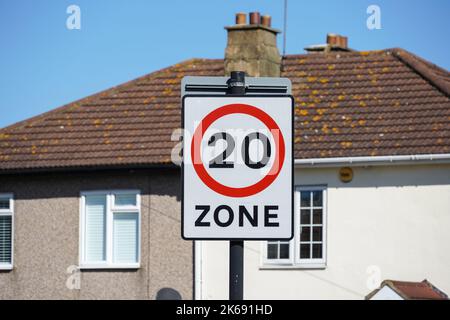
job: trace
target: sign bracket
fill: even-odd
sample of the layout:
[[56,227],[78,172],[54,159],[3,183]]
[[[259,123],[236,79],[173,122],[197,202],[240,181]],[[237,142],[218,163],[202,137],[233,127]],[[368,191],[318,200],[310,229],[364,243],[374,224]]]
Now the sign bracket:
[[[187,76],[182,79],[181,88],[181,96],[192,94],[208,95],[213,93],[220,95],[226,95],[229,89],[227,81],[231,78],[227,77],[209,77]],[[263,77],[259,78],[251,77],[245,77],[245,95],[256,95],[261,94],[268,95],[272,94],[276,95],[285,94],[291,94],[291,82],[285,78]]]

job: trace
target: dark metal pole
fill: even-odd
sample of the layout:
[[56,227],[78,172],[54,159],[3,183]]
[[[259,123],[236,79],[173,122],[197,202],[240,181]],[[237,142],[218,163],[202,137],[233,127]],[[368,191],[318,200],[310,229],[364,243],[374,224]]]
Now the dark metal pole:
[[[243,300],[243,279],[244,257],[244,241],[230,241],[229,258],[229,300]],[[240,71],[233,71],[229,80],[228,81],[228,95],[245,95],[245,73]]]
[[244,256],[244,241],[230,241],[230,252],[229,265],[230,269],[229,274],[229,300],[243,300],[243,278]]

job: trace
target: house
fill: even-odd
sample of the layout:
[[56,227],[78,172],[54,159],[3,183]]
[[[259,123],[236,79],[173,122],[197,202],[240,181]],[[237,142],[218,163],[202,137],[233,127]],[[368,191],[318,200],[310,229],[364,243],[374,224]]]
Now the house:
[[366,300],[448,300],[448,296],[425,279],[421,282],[409,282],[389,280],[383,281],[380,287],[366,296]]
[[360,52],[348,48],[346,37],[330,34],[325,45],[307,48],[307,54],[280,56],[276,44],[277,30],[271,27],[269,18],[252,12],[249,25],[244,14],[236,15],[237,24],[227,28],[228,40],[225,59],[190,59],[0,130],[0,269],[0,299],[51,298],[62,299],[155,299],[162,288],[174,289],[185,299],[228,299],[228,244],[223,241],[183,241],[180,234],[180,168],[171,159],[179,151],[180,105],[180,81],[185,75],[222,76],[240,68],[251,76],[279,76],[291,78],[295,105],[295,236],[291,242],[245,242],[244,297],[250,299],[362,299],[374,288],[367,285],[375,278],[428,279],[447,292],[450,288],[450,233],[450,78],[448,72],[402,49]]

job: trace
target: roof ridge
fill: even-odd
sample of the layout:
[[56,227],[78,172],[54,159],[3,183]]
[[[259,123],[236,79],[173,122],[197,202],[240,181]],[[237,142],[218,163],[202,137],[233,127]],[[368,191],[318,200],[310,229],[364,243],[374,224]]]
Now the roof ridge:
[[450,76],[450,72],[440,67],[435,64],[420,57],[404,49],[400,48],[392,48],[390,50],[395,57],[401,62],[418,74],[423,78],[429,83],[443,93],[448,97],[450,97],[450,82],[445,82],[447,81],[441,79],[441,75],[435,73],[436,71],[440,73],[446,74]]
[[315,58],[323,56],[333,54],[331,55],[342,54],[355,55],[368,54],[385,53],[393,49],[374,49],[372,50],[364,50],[344,51],[337,51],[339,52],[334,51],[326,52],[318,54],[303,53],[295,54],[286,54],[282,56],[282,59],[290,58],[307,57],[313,57]]

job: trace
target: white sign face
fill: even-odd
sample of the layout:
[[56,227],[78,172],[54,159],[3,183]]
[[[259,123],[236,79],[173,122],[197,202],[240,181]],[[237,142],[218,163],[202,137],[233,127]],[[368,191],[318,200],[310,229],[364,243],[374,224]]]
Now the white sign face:
[[183,100],[183,121],[184,125],[183,156],[182,236],[186,239],[252,239],[256,240],[275,239],[291,239],[293,234],[293,155],[292,151],[293,121],[293,98],[289,96],[250,96],[246,97],[224,96],[186,96]]

